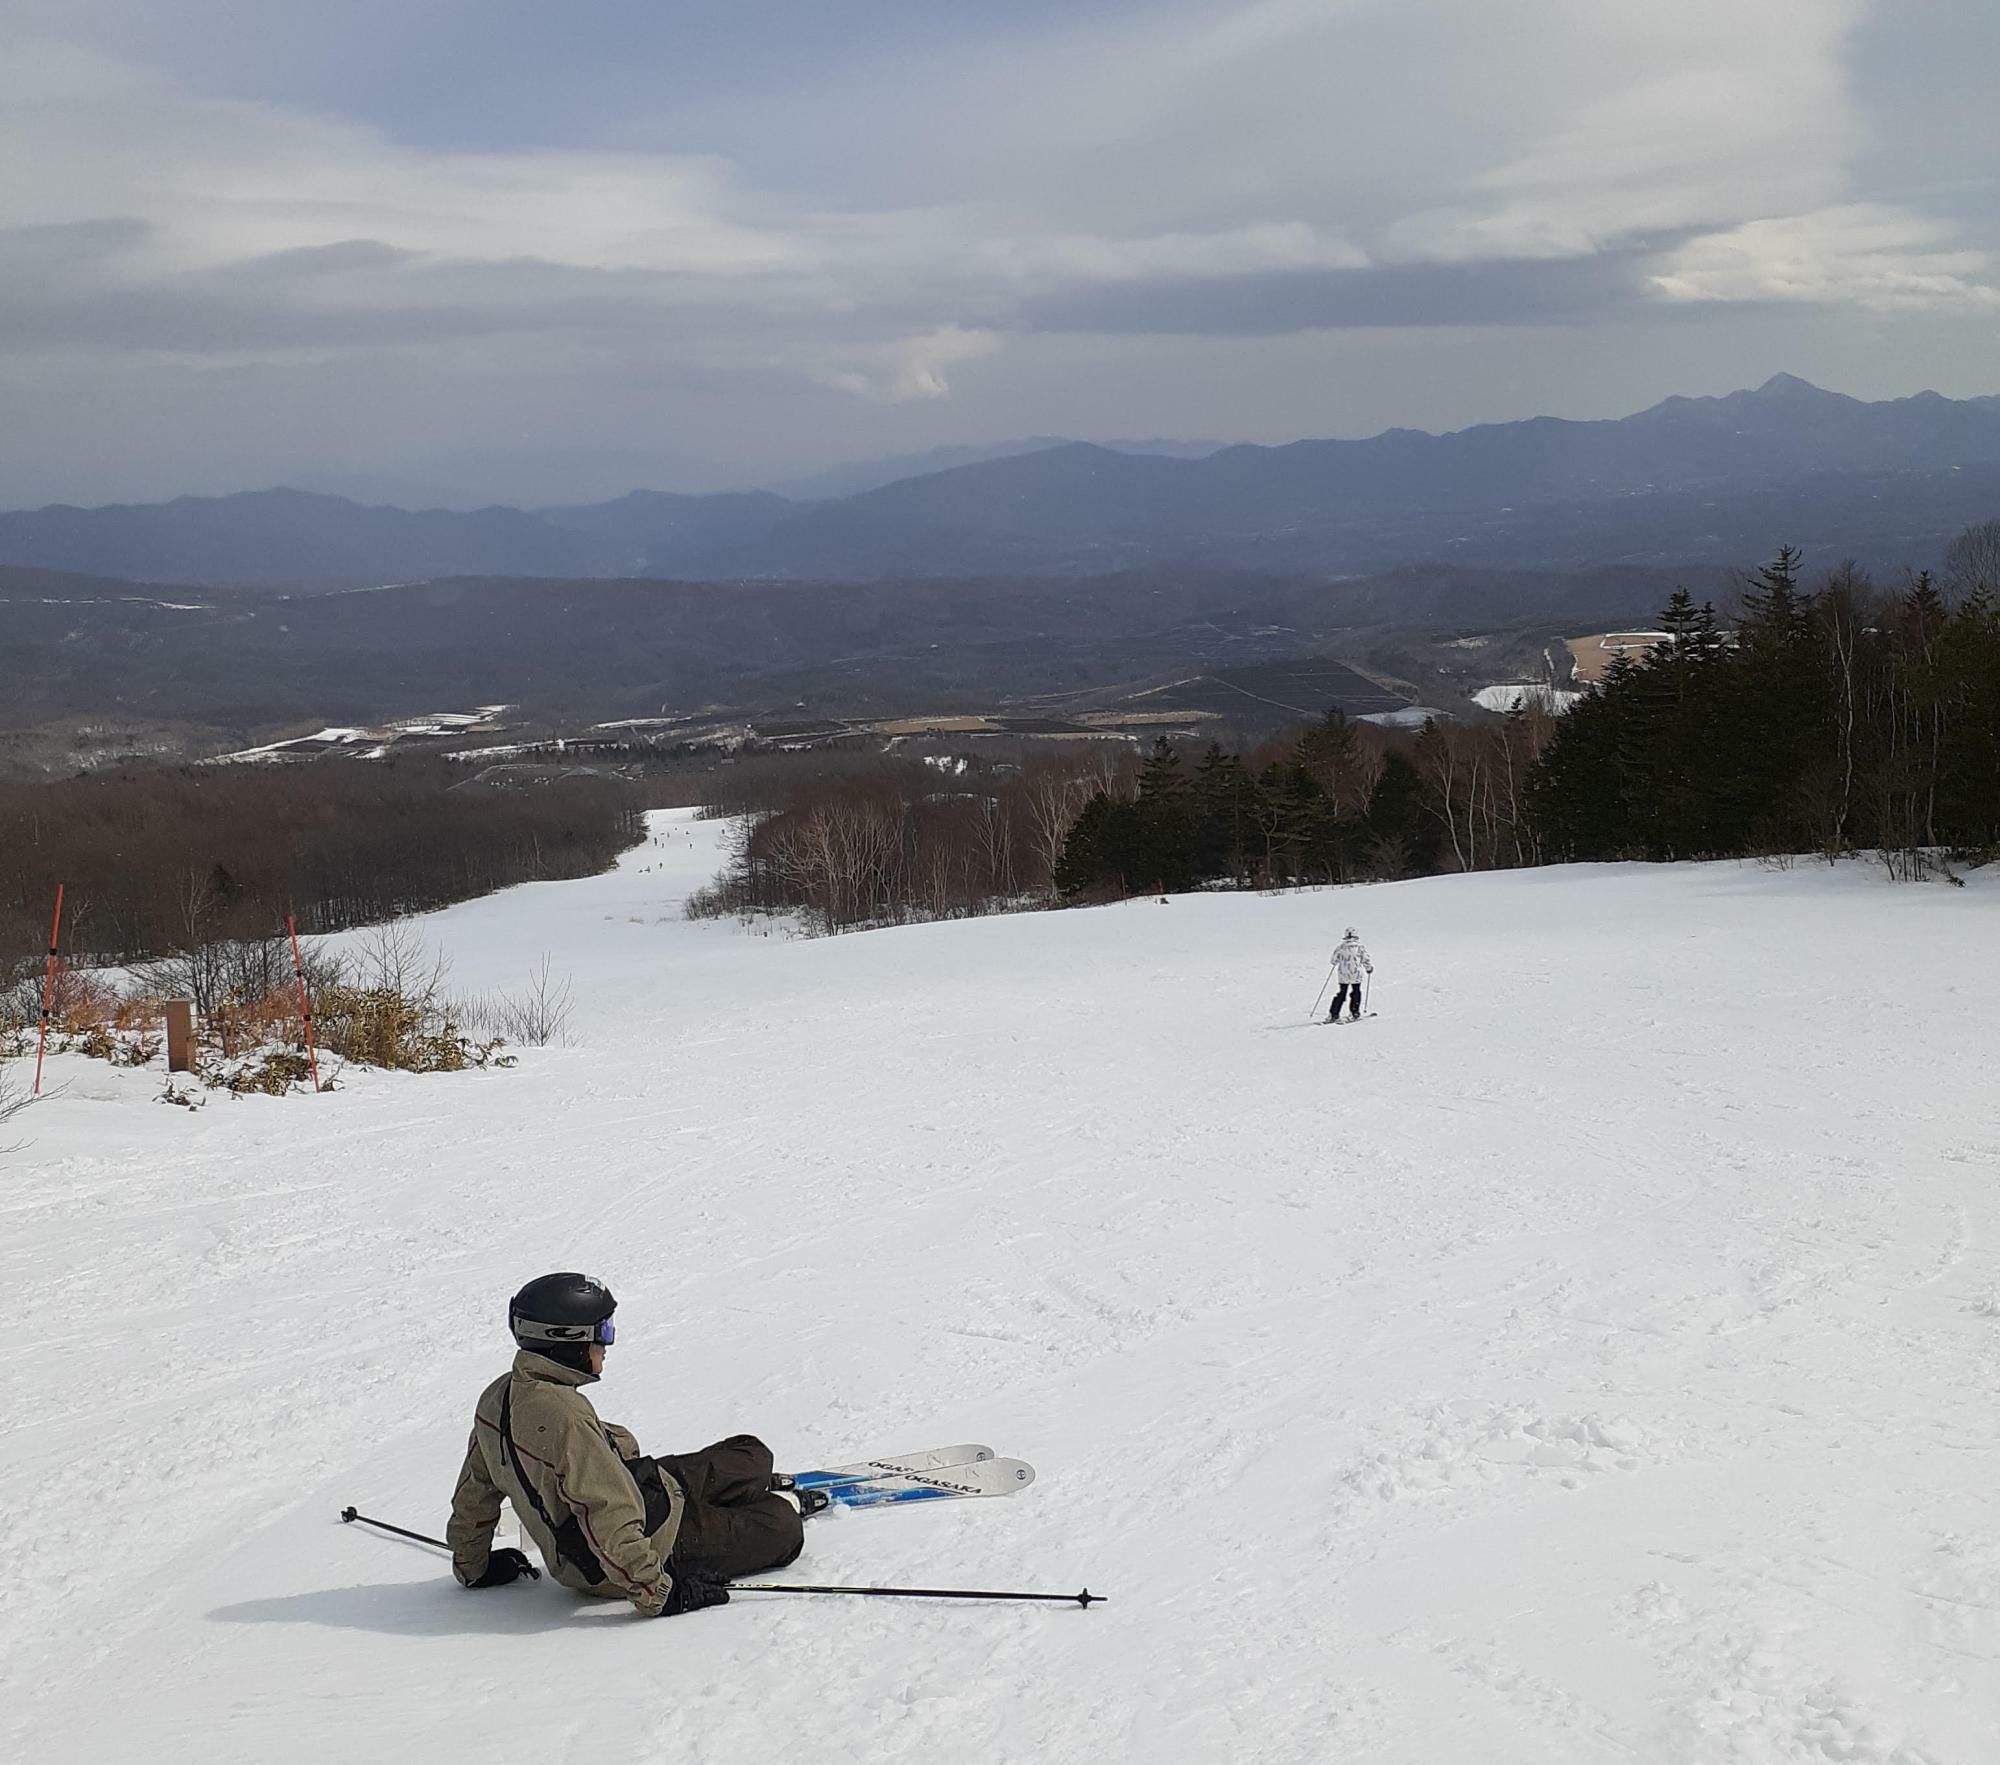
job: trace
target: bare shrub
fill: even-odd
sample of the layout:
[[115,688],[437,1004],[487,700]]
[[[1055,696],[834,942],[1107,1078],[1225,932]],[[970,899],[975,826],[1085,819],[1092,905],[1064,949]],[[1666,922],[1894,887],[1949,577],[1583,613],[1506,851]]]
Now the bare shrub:
[[570,1045],[569,1026],[573,1011],[572,982],[568,975],[558,979],[552,974],[551,959],[545,954],[536,968],[530,971],[526,988],[517,994],[503,990],[460,998],[453,1003],[452,1015],[468,1036],[534,1047]]
[[41,979],[24,966],[11,977],[0,972],[0,1053],[4,1050],[9,1039],[34,1026],[38,1021],[41,1002]]
[[416,1072],[449,1072],[489,1063],[495,1051],[495,1043],[474,1043],[437,1001],[406,996],[388,988],[336,986],[324,990],[314,1005],[320,1046],[353,1063]]
[[396,919],[370,929],[357,939],[340,978],[361,989],[390,992],[424,1009],[436,1004],[449,973],[449,962],[441,949],[432,949],[409,919]]
[[[5,1124],[28,1107],[32,1099],[16,1086],[4,1057],[0,1059],[0,1127]],[[18,1150],[18,1144],[0,1140],[0,1156]]]
[[1941,849],[1917,846],[1879,848],[1878,857],[1890,881],[1918,883],[1941,877],[1957,886],[1963,886],[1963,879],[1952,870],[1946,855]]
[[402,919],[372,929],[358,940],[353,951],[322,983],[312,1002],[320,1046],[353,1063],[416,1072],[447,1072],[491,1063],[498,1038],[476,1041],[466,1033],[443,989],[450,967],[442,951],[431,948],[412,924]]
[[312,1084],[312,1069],[308,1055],[289,1049],[277,1049],[255,1060],[247,1061],[227,1073],[221,1081],[224,1088],[237,1095],[249,1094],[280,1095],[287,1093],[297,1084]]

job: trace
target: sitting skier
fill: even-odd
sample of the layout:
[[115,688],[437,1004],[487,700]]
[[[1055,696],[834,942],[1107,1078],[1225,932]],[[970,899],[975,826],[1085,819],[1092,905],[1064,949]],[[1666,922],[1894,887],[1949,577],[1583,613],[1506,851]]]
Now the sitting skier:
[[602,1284],[577,1273],[555,1273],[529,1283],[510,1302],[509,1325],[519,1349],[511,1370],[481,1393],[447,1531],[456,1578],[469,1589],[504,1585],[531,1568],[523,1551],[491,1548],[505,1496],[557,1581],[579,1593],[629,1600],[644,1616],[674,1615],[728,1602],[727,1580],[790,1564],[803,1549],[802,1515],[826,1507],[824,1493],[789,1490],[789,1479],[774,1477],[771,1451],[753,1436],[736,1436],[691,1454],[645,1457],[629,1430],[602,1422],[580,1388],[600,1377],[613,1334],[614,1298]]
[[1351,999],[1351,1021],[1361,1018],[1365,975],[1372,975],[1372,962],[1354,927],[1346,928],[1342,940],[1333,953],[1332,961],[1337,988],[1328,1021],[1338,1023],[1344,1005]]

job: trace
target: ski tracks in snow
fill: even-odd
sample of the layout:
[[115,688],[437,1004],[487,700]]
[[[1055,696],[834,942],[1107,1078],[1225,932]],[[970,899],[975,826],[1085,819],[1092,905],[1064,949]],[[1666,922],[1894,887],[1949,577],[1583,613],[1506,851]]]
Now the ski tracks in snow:
[[[11,1165],[0,1278],[30,1316],[64,1321],[61,1365],[18,1354],[0,1374],[6,1714],[20,1757],[190,1759],[657,1755],[693,1761],[991,1758],[1717,1765],[1978,1765],[2000,1754],[2000,1569],[1990,1492],[2000,1457],[1999,1161],[1986,1104],[1952,1075],[1994,1067],[2000,1034],[1963,974],[2000,953],[1994,889],[1891,891],[1858,873],[1597,867],[955,924],[824,941],[763,939],[670,917],[727,832],[663,817],[659,839],[609,878],[494,897],[438,916],[463,985],[517,984],[522,952],[548,948],[577,981],[579,1048],[529,1051],[518,1070],[418,1080],[352,1073],[335,1095],[159,1110],[147,1074],[109,1074],[31,1120],[36,1146]],[[621,1295],[620,1341],[600,1405],[657,1452],[752,1427],[795,1465],[962,1437],[1030,1457],[1040,1481],[1017,1500],[815,1521],[810,1580],[1086,1583],[1113,1599],[1092,1613],[761,1599],[657,1627],[538,1588],[463,1596],[429,1552],[336,1525],[345,1500],[428,1529],[441,1522],[473,1392],[506,1359],[500,1308],[524,1275],[559,1264],[603,1273]],[[1262,1035],[1345,918],[1361,921],[1394,1006],[1357,1038]],[[1859,1038],[1842,1010],[1843,957],[1862,938],[1904,978]],[[588,1701],[521,1695],[556,1676]]]

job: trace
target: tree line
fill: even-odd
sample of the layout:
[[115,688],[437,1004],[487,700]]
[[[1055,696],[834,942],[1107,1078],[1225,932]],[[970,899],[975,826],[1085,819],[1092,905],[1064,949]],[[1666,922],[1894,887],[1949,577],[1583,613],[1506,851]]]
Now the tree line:
[[625,790],[607,780],[581,779],[524,789],[466,787],[462,773],[437,760],[392,760],[277,767],[209,766],[82,777],[54,783],[0,785],[0,980],[36,965],[46,950],[57,884],[66,885],[63,951],[72,962],[129,963],[264,941],[294,913],[301,933],[331,932],[417,913],[524,881],[566,879],[600,872],[643,835],[643,815]]
[[1923,875],[1939,853],[1988,854],[2000,848],[2000,521],[1961,534],[1948,554],[1949,575],[1942,584],[1926,573],[1888,591],[1847,565],[1807,589],[1796,552],[1787,547],[1753,577],[1739,618],[1726,628],[1713,607],[1676,592],[1660,618],[1665,639],[1642,657],[1617,661],[1603,685],[1569,711],[1530,782],[1530,811],[1550,857],[1675,859],[1772,853],[1881,851],[1897,873]]
[[1068,748],[1018,766],[963,756],[904,757],[848,754],[772,757],[739,778],[718,781],[705,806],[707,814],[745,816],[732,862],[715,885],[696,894],[688,910],[695,916],[799,913],[823,933],[916,919],[957,918],[1045,899],[1071,828],[1093,795],[1121,789],[1131,761],[1125,752],[1107,742]]
[[1120,744],[1059,747],[1014,766],[958,757],[789,756],[713,789],[707,812],[744,816],[733,860],[723,877],[690,904],[694,915],[798,913],[822,932],[1163,889],[1373,880],[1540,861],[1539,837],[1525,814],[1526,780],[1554,720],[1533,706],[1503,721],[1467,726],[1436,724],[1415,735],[1348,720],[1335,708],[1313,725],[1281,733],[1239,754],[1212,742],[1197,759],[1162,738],[1143,760]]
[[1505,717],[1404,731],[1348,721],[1338,710],[1240,753],[1213,743],[1194,754],[1161,739],[1143,760],[1123,748],[1059,749],[1015,767],[934,756],[927,762],[862,755],[785,757],[710,793],[710,811],[746,816],[734,863],[692,912],[801,913],[820,931],[1158,890],[1376,880],[1584,859],[1718,857],[1781,852],[1883,850],[1897,874],[1922,875],[1938,853],[2000,851],[2000,521],[1967,531],[1950,547],[1945,583],[1921,575],[1890,591],[1845,565],[1808,590],[1790,548],[1750,578],[1734,620],[1676,591],[1662,616],[1663,642],[1641,658],[1623,657],[1561,717],[1532,697]]
[[1210,885],[1273,887],[1302,883],[1394,879],[1446,870],[1512,867],[1541,861],[1540,839],[1526,809],[1527,784],[1537,757],[1550,739],[1553,717],[1531,704],[1503,720],[1471,726],[1431,722],[1416,736],[1349,721],[1336,707],[1315,724],[1241,756],[1212,743],[1195,763],[1164,738],[1157,742],[1127,791],[1099,792],[1078,816],[1052,877],[1059,893],[1069,900]]

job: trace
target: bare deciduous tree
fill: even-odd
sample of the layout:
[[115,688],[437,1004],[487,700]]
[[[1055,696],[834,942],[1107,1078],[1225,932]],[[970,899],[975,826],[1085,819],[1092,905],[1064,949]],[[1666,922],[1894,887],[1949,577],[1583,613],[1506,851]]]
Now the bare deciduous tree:
[[1983,592],[1991,596],[2000,596],[2000,518],[1969,526],[1953,540],[1947,550],[1945,560],[1947,574],[1954,588],[1963,595]]
[[363,989],[386,991],[427,1006],[437,1002],[449,973],[449,961],[442,950],[430,947],[417,927],[409,919],[396,919],[368,930],[357,939],[349,962],[353,983]]
[[1033,854],[1038,868],[1037,884],[1044,889],[1052,886],[1055,869],[1070,832],[1087,804],[1096,796],[1124,797],[1130,794],[1129,761],[1121,768],[1120,757],[1103,751],[1081,762],[1066,759],[1046,762],[1031,770],[1024,782],[1032,833]]

